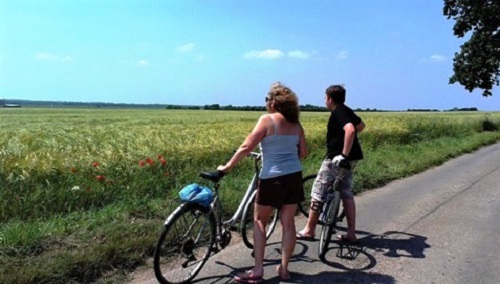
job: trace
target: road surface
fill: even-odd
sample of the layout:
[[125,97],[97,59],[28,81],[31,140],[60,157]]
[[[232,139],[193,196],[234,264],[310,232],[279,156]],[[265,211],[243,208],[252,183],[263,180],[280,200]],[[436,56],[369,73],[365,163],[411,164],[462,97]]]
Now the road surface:
[[[500,143],[457,158],[417,175],[393,182],[383,187],[356,196],[357,208],[357,235],[361,242],[359,246],[345,246],[336,241],[331,244],[324,263],[319,260],[317,254],[317,242],[298,241],[290,267],[292,278],[287,282],[280,282],[274,269],[280,258],[280,227],[277,227],[266,248],[265,275],[266,283],[478,283],[500,283],[500,224]],[[251,268],[254,260],[242,242],[233,241],[231,245],[209,260],[193,283],[233,283],[232,277],[236,271]],[[151,265],[134,272],[132,283],[156,283]],[[306,220],[300,215],[296,220],[298,230],[302,228]],[[316,236],[320,233],[317,227]]]

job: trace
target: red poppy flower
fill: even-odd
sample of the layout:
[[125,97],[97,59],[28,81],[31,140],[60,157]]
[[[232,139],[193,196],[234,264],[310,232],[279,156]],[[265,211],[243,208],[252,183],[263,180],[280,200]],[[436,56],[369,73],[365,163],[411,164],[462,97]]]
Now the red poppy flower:
[[96,168],[99,167],[100,164],[98,162],[94,162],[93,161],[92,166]]
[[105,176],[101,175],[97,175],[96,178],[98,181],[102,181],[105,180]]
[[145,162],[142,160],[139,161],[139,166],[142,167],[145,165]]
[[166,166],[167,162],[163,157],[161,160],[160,158],[160,162],[162,166]]
[[150,164],[148,165],[153,165],[154,163],[154,162],[151,158],[147,158],[146,161],[146,163]]
[[160,160],[164,158],[162,154],[158,154],[157,156],[159,160],[160,158]]

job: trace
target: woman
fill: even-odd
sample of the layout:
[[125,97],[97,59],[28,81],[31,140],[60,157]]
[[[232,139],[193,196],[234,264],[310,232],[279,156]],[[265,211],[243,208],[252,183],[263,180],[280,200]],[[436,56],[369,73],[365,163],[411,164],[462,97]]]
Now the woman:
[[262,115],[254,128],[233,156],[225,165],[221,165],[216,169],[227,173],[260,143],[261,152],[263,156],[254,214],[254,245],[255,265],[253,269],[246,271],[235,276],[236,281],[246,283],[262,283],[264,275],[263,261],[266,242],[265,232],[266,223],[274,208],[279,208],[282,227],[282,258],[281,263],[276,269],[281,279],[285,280],[291,278],[288,269],[288,264],[296,244],[296,235],[294,217],[297,207],[297,203],[304,200],[304,195],[302,187],[302,168],[300,160],[308,155],[304,131],[299,121],[299,108],[297,96],[291,89],[278,82],[272,85],[266,99],[266,107],[268,114]]

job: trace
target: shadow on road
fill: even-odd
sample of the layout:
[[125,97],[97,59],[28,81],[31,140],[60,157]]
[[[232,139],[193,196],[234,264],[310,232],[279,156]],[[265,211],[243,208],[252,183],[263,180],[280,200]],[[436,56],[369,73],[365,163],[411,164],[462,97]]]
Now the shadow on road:
[[355,245],[336,240],[333,241],[326,254],[324,263],[332,267],[343,270],[367,270],[376,266],[377,260],[375,255],[380,254],[386,257],[395,258],[403,257],[416,258],[425,258],[424,250],[431,247],[426,243],[427,237],[403,232],[389,231],[379,235],[372,234],[367,232],[358,231],[357,233],[365,236],[359,239],[359,243]]
[[[274,270],[274,267],[280,263],[280,242],[269,243],[266,249],[268,253],[264,262],[267,272],[265,283],[352,283],[353,279],[358,283],[378,283],[391,284],[396,282],[392,276],[382,274],[370,270],[377,265],[377,260],[382,257],[397,258],[401,257],[420,258],[425,258],[424,250],[431,247],[426,243],[427,237],[402,232],[389,231],[379,235],[361,231],[356,231],[359,237],[359,243],[355,245],[345,243],[335,238],[330,245],[323,262],[317,258],[317,243],[298,241],[291,263],[303,263],[307,265],[325,265],[333,269],[314,274],[297,271],[291,271],[291,279],[287,281],[281,281],[277,275],[268,272]],[[229,262],[215,261],[216,264],[229,268],[233,272],[223,275],[196,278],[192,283],[238,283],[233,280],[235,272],[250,269],[254,266],[242,267],[234,267]]]
[[427,237],[403,232],[393,231],[389,231],[380,235],[368,234],[367,236],[360,239],[362,246],[368,248],[372,249],[378,252],[383,252],[383,255],[389,257],[398,257],[421,258],[425,258],[424,250],[432,246],[426,243]]
[[[304,274],[297,272],[291,272],[291,277],[289,280],[283,281],[277,276],[269,277],[271,278],[266,277],[265,282],[270,284],[277,283],[304,283],[310,284],[319,283],[323,284],[328,283],[352,283],[353,275],[351,272],[345,272],[325,271],[317,274]],[[391,284],[396,283],[395,279],[391,276],[374,273],[360,272],[356,272],[355,276],[357,283],[370,283]],[[239,283],[232,279],[234,275],[229,275],[217,276],[211,277],[199,278],[191,283]]]

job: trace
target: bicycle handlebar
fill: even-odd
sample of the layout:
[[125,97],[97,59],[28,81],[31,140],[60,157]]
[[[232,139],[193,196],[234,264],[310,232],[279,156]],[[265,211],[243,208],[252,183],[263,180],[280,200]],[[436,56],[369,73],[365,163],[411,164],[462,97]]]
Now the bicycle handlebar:
[[343,168],[347,170],[350,170],[351,169],[351,165],[349,161],[344,159],[345,160],[340,161],[339,166],[339,167]]
[[251,152],[246,156],[249,157],[250,157],[257,160],[260,160],[262,156],[262,153],[256,152]]

